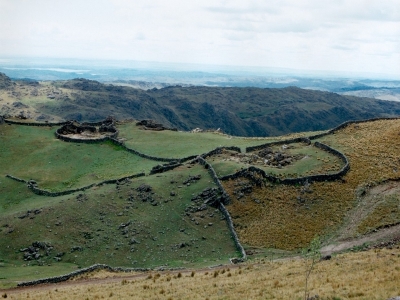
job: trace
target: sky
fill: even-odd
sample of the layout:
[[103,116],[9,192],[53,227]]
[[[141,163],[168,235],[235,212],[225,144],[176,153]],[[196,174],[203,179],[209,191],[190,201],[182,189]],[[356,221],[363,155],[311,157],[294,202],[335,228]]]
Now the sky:
[[0,58],[12,56],[146,61],[236,66],[250,66],[304,70],[329,71],[386,74],[400,77],[400,0],[230,0],[62,0],[0,0]]

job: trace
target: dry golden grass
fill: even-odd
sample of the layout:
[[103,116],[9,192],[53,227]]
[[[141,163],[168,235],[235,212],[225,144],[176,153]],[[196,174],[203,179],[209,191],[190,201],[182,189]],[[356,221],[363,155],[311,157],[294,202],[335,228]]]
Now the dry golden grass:
[[[103,282],[77,282],[59,285],[53,285],[24,290],[8,291],[7,295],[9,299],[144,299],[304,299],[305,262],[300,259],[296,259],[273,262],[261,259],[254,265],[244,265],[240,268],[228,268],[213,270],[190,271],[179,273],[153,272],[137,278],[121,277],[117,281]],[[377,249],[364,252],[343,254],[335,256],[329,261],[322,261],[317,263],[309,281],[309,291],[310,296],[318,294],[321,299],[387,299],[400,294],[400,250],[398,246],[393,249]]]
[[290,250],[306,246],[315,235],[333,235],[344,222],[348,213],[357,203],[357,192],[367,186],[378,184],[384,180],[400,176],[400,120],[382,120],[351,125],[334,134],[319,139],[323,142],[341,151],[349,158],[351,168],[344,181],[316,183],[311,184],[310,192],[305,193],[301,192],[302,187],[276,185],[255,189],[252,193],[237,201],[233,192],[238,181],[225,182],[224,186],[233,199],[233,203],[227,207],[231,214],[240,239],[245,245],[285,249]]

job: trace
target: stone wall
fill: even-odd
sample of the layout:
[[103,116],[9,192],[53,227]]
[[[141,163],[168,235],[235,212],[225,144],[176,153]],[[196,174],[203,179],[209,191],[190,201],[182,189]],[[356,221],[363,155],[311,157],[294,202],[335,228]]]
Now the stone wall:
[[173,164],[158,165],[152,168],[151,172],[150,170],[150,175],[156,174],[158,173],[162,173],[173,169],[182,165],[182,163],[171,163]]
[[350,165],[348,160],[346,156],[342,153],[337,150],[319,142],[315,142],[314,146],[330,153],[340,158],[344,164],[341,170],[335,173],[329,174],[320,174],[307,176],[296,178],[291,178],[281,179],[277,177],[268,174],[263,170],[253,166],[251,166],[234,174],[228,175],[220,178],[220,180],[224,180],[235,179],[241,177],[254,178],[254,175],[257,174],[261,176],[270,182],[291,185],[300,184],[304,184],[306,181],[311,182],[332,181],[340,179],[350,170]]
[[400,119],[400,117],[388,117],[384,118],[374,118],[362,120],[353,120],[347,121],[341,124],[334,128],[327,131],[327,132],[311,136],[307,137],[311,140],[320,138],[334,133],[339,130],[344,128],[352,124],[356,124],[370,122],[378,121],[383,120],[395,120]]
[[214,169],[213,168],[203,157],[199,156],[198,158],[198,162],[205,167],[210,175],[214,182],[218,187],[222,193],[222,194],[225,204],[229,204],[230,200],[230,198],[228,194],[225,191]]
[[45,127],[46,126],[50,127],[55,126],[60,126],[65,125],[68,123],[66,122],[57,122],[53,123],[47,122],[42,123],[32,122],[24,122],[5,119],[5,123],[10,124],[20,125],[29,126]]
[[218,147],[213,150],[210,151],[206,153],[199,155],[204,159],[210,156],[217,154],[221,154],[223,150],[228,150],[238,152],[239,152],[240,154],[241,150],[239,147],[233,146],[229,146],[231,147]]
[[5,176],[16,181],[24,183],[27,183],[27,181],[16,177],[8,174]]
[[77,276],[96,271],[101,270],[106,270],[112,272],[145,272],[155,270],[161,271],[168,270],[172,271],[177,270],[181,270],[184,268],[167,268],[161,267],[152,269],[148,268],[129,268],[113,267],[103,264],[96,264],[89,267],[80,269],[64,275],[35,280],[31,281],[18,283],[19,287],[27,286],[31,286],[41,284],[57,283],[61,282],[66,281]]
[[267,147],[276,146],[293,143],[298,143],[302,142],[308,144],[308,146],[311,142],[309,138],[303,137],[298,137],[300,138],[296,138],[279,141],[275,142],[271,142],[259,145],[254,146],[246,147],[246,152],[250,152],[262,149]]
[[233,222],[231,217],[229,213],[222,202],[221,204],[220,202],[219,209],[224,216],[228,225],[228,227],[230,231],[236,247],[240,253],[241,254],[241,258],[242,260],[246,260],[247,258],[246,252],[240,242],[236,232],[234,228]]
[[29,184],[28,183],[28,181],[21,179],[11,175],[7,175],[5,176],[9,178],[20,182],[26,183],[33,193],[40,195],[52,197],[67,195],[77,192],[83,191],[91,188],[96,186],[100,186],[104,184],[113,184],[127,179],[131,179],[139,177],[145,176],[145,173],[138,173],[140,174],[135,174],[130,176],[122,177],[122,178],[106,180],[99,183],[95,183],[80,188],[68,190],[66,190],[58,192],[53,192],[41,189],[34,185]]
[[[240,242],[234,227],[231,216],[230,215],[226,208],[225,209],[224,203],[220,202],[218,206],[219,209],[225,218],[227,223],[236,247],[241,254],[241,259],[239,260],[244,260],[247,258],[246,253],[243,247]],[[230,198],[223,187],[215,171],[211,165],[201,156],[199,156],[197,160],[202,165],[207,169],[210,175],[215,183],[219,188],[223,195],[222,200],[223,198],[226,205],[230,202]]]

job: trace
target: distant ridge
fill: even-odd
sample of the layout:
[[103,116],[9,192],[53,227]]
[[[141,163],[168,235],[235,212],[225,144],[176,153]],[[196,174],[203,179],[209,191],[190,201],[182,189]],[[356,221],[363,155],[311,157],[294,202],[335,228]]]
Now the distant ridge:
[[[196,128],[207,129],[219,129],[224,133],[237,136],[275,136],[297,132],[326,130],[349,120],[359,120],[380,117],[394,117],[400,115],[400,102],[387,101],[341,95],[335,93],[305,89],[296,87],[276,88],[183,86],[170,86],[159,89],[155,88],[148,90],[137,89],[127,86],[108,84],[82,78],[62,81],[54,81],[49,84],[33,85],[20,80],[14,89],[22,89],[13,94],[16,102],[21,101],[23,92],[28,97],[51,97],[47,103],[42,101],[32,108],[42,114],[40,122],[47,116],[52,116],[53,120],[58,119],[94,122],[102,120],[111,115],[118,119],[152,119],[167,126],[186,131]],[[1,81],[8,89],[13,82],[3,74]],[[34,105],[32,101],[22,105]]]

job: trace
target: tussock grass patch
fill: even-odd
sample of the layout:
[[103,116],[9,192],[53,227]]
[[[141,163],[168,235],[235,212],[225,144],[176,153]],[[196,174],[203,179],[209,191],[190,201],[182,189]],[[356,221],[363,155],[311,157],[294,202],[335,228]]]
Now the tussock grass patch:
[[[178,277],[177,273],[161,272],[155,281],[153,276],[149,279],[145,276],[138,278],[128,278],[124,276],[119,281],[92,285],[82,284],[63,286],[53,286],[28,291],[20,290],[9,294],[10,299],[27,299],[29,293],[30,298],[62,297],[62,299],[108,298],[112,293],[112,298],[123,299],[264,299],[303,299],[304,295],[305,266],[303,260],[295,259],[274,262],[259,260],[257,264],[228,269],[222,267],[218,271],[218,276],[214,276],[214,271],[197,270],[194,277],[189,276],[191,271],[181,272],[182,276]],[[400,254],[399,249],[381,249],[364,252],[344,254],[335,256],[329,261],[318,262],[309,280],[309,288],[310,296],[319,295],[320,299],[387,299],[400,294],[398,283],[400,279],[400,270],[397,266],[400,262]]]
[[[398,178],[400,174],[400,141],[399,136],[400,120],[382,120],[371,122],[353,124],[331,135],[323,137],[320,141],[342,152],[350,159],[350,170],[344,177],[344,181],[312,183],[309,192],[302,193],[302,187],[271,185],[261,188],[255,188],[251,194],[247,194],[242,198],[238,200],[234,192],[238,187],[238,181],[231,181],[223,183],[234,202],[226,207],[232,215],[241,241],[250,246],[276,247],[289,250],[303,247],[309,243],[316,234],[321,235],[334,236],[350,212],[358,203],[357,193],[360,186],[379,183],[391,178]],[[381,222],[372,215],[367,221],[370,228],[378,227]],[[389,223],[395,222],[392,218]]]

